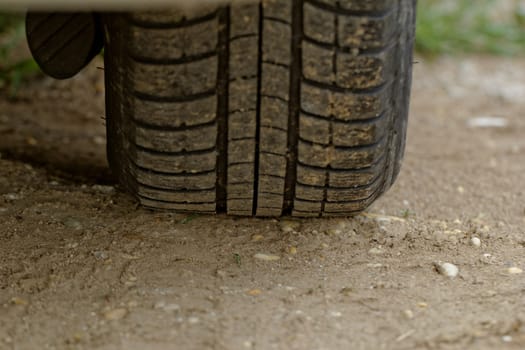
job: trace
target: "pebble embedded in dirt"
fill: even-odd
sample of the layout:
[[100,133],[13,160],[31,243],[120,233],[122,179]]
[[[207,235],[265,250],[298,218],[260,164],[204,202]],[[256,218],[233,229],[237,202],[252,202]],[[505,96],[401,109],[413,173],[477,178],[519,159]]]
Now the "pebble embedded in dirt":
[[263,292],[259,289],[254,289],[247,291],[247,294],[251,296],[257,296],[261,294]]
[[62,223],[65,227],[70,228],[74,230],[81,230],[83,227],[80,221],[72,217],[68,217],[64,219],[63,218]]
[[373,255],[380,255],[384,253],[385,252],[381,249],[376,247],[372,248],[368,251],[368,254]]
[[93,254],[97,260],[106,260],[108,258],[108,254],[104,251],[94,251]]
[[521,268],[517,267],[512,267],[508,268],[507,272],[510,274],[520,274],[524,271]]
[[467,123],[468,127],[473,128],[502,128],[508,126],[508,122],[507,119],[501,117],[485,116],[482,116],[478,117],[470,118]]
[[481,245],[481,240],[477,237],[472,237],[470,241],[472,245],[476,247],[480,247]]
[[452,278],[456,277],[458,275],[459,271],[458,267],[455,265],[451,263],[438,261],[438,262],[433,263],[437,271],[441,274],[447,277]]
[[276,255],[273,255],[261,253],[258,253],[253,256],[256,259],[266,261],[276,261],[280,259],[280,257]]
[[97,185],[97,184],[92,186],[92,189],[99,192],[103,193],[108,194],[115,192],[115,188],[113,186]]
[[504,342],[512,342],[513,339],[512,336],[508,335],[505,335],[501,337],[501,340]]
[[154,309],[160,309],[167,312],[173,312],[178,311],[181,309],[179,304],[171,303],[167,303],[163,301],[159,301],[154,304]]
[[200,322],[200,319],[198,317],[192,316],[188,318],[188,323],[192,324],[196,324]]
[[28,303],[28,301],[22,298],[18,297],[14,297],[11,299],[11,303],[13,303],[15,305],[27,305]]
[[296,232],[300,230],[301,224],[299,221],[293,220],[281,220],[279,223],[281,231],[284,233]]
[[408,309],[407,309],[403,311],[403,315],[408,319],[412,319],[414,318],[414,314],[412,310]]
[[264,238],[264,236],[260,234],[256,234],[252,236],[251,239],[253,242],[257,242],[263,240]]
[[115,308],[117,309],[112,309],[105,312],[104,313],[104,318],[108,320],[117,320],[121,319],[126,316],[127,312],[128,311],[124,308]]

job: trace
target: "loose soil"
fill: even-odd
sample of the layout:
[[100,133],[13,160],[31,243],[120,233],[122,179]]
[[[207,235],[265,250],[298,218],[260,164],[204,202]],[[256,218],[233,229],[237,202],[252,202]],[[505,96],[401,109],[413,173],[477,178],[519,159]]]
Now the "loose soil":
[[[404,166],[395,186],[365,213],[354,218],[318,219],[261,219],[154,212],[138,207],[132,198],[117,189],[106,164],[103,95],[103,71],[98,60],[73,80],[59,81],[43,78],[34,80],[20,91],[16,99],[0,97],[0,349],[497,349],[525,349],[525,273],[519,273],[525,266],[525,65],[522,59],[467,57],[429,60],[420,57],[415,67],[409,132]],[[470,127],[469,120],[478,117],[501,117],[506,127]],[[438,273],[435,262],[450,262],[460,269],[455,279]],[[471,244],[471,237],[480,237],[481,246]]]

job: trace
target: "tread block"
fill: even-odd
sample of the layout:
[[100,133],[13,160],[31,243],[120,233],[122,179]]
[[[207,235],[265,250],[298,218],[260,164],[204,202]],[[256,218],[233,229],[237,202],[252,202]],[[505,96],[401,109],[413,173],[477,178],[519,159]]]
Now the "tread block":
[[206,124],[201,127],[185,129],[174,131],[166,131],[155,129],[147,129],[136,126],[135,135],[135,143],[140,146],[158,152],[174,152],[197,151],[210,149],[215,146],[217,135],[217,125],[213,123],[211,124]]
[[215,89],[216,85],[217,67],[217,57],[213,56],[200,60],[183,64],[165,65],[148,64],[137,62],[130,62],[129,79],[133,90],[139,93],[166,98],[183,98],[183,97],[197,94]]
[[264,192],[284,193],[285,178],[279,178],[271,176],[265,176],[264,174],[259,176],[259,191]]
[[323,187],[325,186],[325,182],[326,170],[317,169],[308,167],[298,164],[297,167],[297,182],[300,183],[313,186]]
[[347,188],[353,186],[364,186],[369,184],[375,180],[379,171],[381,171],[375,167],[383,166],[384,162],[380,163],[374,167],[366,170],[366,171],[361,170],[355,171],[330,171],[329,179],[331,188]]
[[297,210],[303,212],[313,212],[317,214],[314,216],[319,216],[321,212],[322,205],[321,201],[317,202],[303,201],[304,200],[295,199],[294,202],[294,208],[292,209]]
[[159,189],[143,186],[139,184],[137,190],[139,195],[146,198],[155,199],[163,201],[183,203],[196,203],[211,202],[215,201],[216,194],[215,189],[211,190],[195,191],[183,191],[179,192]]
[[344,121],[348,121],[369,119],[377,117],[387,108],[387,97],[385,94],[388,89],[382,89],[376,93],[356,94],[332,91],[313,86],[303,83],[301,87],[301,106],[302,110],[316,115],[328,117],[332,116],[336,119]]
[[251,195],[252,192],[253,194],[253,181],[251,181],[246,183],[232,184],[228,184],[228,199],[235,198],[246,197],[247,195]]
[[138,166],[160,172],[179,173],[190,173],[208,171],[215,169],[216,161],[216,153],[214,150],[203,153],[192,153],[177,155],[165,155],[157,153],[153,153],[138,149],[135,151],[136,157],[136,163]]
[[372,144],[380,141],[387,133],[388,117],[385,115],[370,123],[355,123],[350,124],[338,123],[333,125],[333,144],[337,146],[344,146],[348,147],[355,146],[363,146]]
[[261,106],[260,108],[261,112],[260,121],[262,126],[266,126],[279,128],[283,130],[288,130],[288,103],[284,101],[272,98],[261,96]]
[[245,140],[234,140],[228,142],[228,163],[249,162],[254,162],[255,158],[255,139],[247,139]]
[[351,54],[337,53],[336,57],[337,73],[336,80],[337,86],[352,89],[368,89],[380,86],[390,80],[389,73],[394,71],[388,67],[385,67],[386,61],[380,57],[372,56],[355,56]]
[[296,187],[296,198],[301,199],[312,201],[322,201],[324,197],[324,195],[325,189],[320,187],[314,187],[297,184]]
[[260,173],[271,174],[283,177],[287,176],[286,175],[286,156],[265,153],[261,153],[259,157],[259,165]]
[[176,190],[181,189],[208,189],[214,187],[216,182],[215,172],[210,172],[199,174],[183,174],[175,175],[155,173],[132,166],[130,170],[130,173],[135,176],[138,182],[146,185],[161,188],[167,188]]
[[[338,0],[340,8],[353,11],[385,11],[391,8],[394,2],[390,0],[357,0],[359,1],[351,0]],[[325,1],[336,2],[336,0],[322,0]]]
[[234,38],[243,35],[257,34],[259,26],[258,24],[259,14],[259,10],[258,5],[250,4],[237,4],[233,3],[230,8],[230,16],[231,20],[230,25],[230,38]]
[[291,45],[289,44],[291,39],[291,26],[283,23],[270,20],[264,20],[263,25],[262,60],[274,62],[280,64],[287,65],[291,65]]
[[138,197],[140,204],[146,207],[159,209],[172,210],[180,212],[205,213],[215,213],[216,204],[214,202],[208,203],[200,203],[196,204],[190,203],[178,203],[165,201],[155,200],[148,198],[143,197],[139,195]]
[[217,10],[217,6],[204,5],[199,11],[185,13],[179,10],[151,11],[145,11],[133,12],[129,14],[129,18],[135,25],[139,25],[146,28],[151,27],[167,28],[172,27],[178,28],[188,26],[192,24],[206,21],[215,18],[215,13]]
[[[217,34],[218,28],[218,22],[215,17],[213,20],[195,24],[184,27],[171,29],[142,28],[135,26],[130,27],[130,39],[134,41],[134,45],[131,46],[129,52],[132,57],[155,61],[170,60],[180,59],[186,57],[196,56],[216,51],[218,38]],[[199,37],[199,41],[194,39]]]
[[257,78],[247,79],[231,81],[229,85],[229,111],[241,111],[255,108],[257,101]]
[[214,95],[193,101],[183,102],[155,102],[138,99],[134,99],[134,119],[139,122],[157,126],[180,127],[185,125],[189,126],[207,123],[215,120],[216,115],[217,97]]
[[252,214],[252,209],[253,203],[252,199],[228,199],[227,202],[228,213],[235,213],[235,215],[247,215],[251,216]]
[[283,197],[282,195],[267,193],[263,193],[259,190],[258,197],[258,204],[263,206],[266,207],[278,208],[282,208],[283,202]]
[[330,166],[335,169],[357,169],[369,167],[375,164],[385,150],[385,140],[374,146],[354,149],[343,149],[324,145],[307,143],[303,141],[299,141],[298,153],[299,161],[304,164],[308,164],[318,167],[326,167]]
[[381,181],[377,181],[369,186],[352,189],[347,189],[327,188],[327,201],[330,202],[353,201],[357,199],[365,199],[373,195],[378,189],[382,185]]
[[228,127],[230,131],[229,135],[228,135],[230,139],[234,137],[237,138],[251,138],[255,139],[256,133],[256,123],[255,125],[256,111],[254,110],[248,110],[243,112],[239,111],[235,112],[229,114],[228,119]]
[[291,21],[292,9],[292,1],[270,0],[263,0],[262,3],[264,16],[267,17],[277,18],[286,21]]
[[261,94],[265,96],[276,96],[288,102],[289,96],[289,69],[284,67],[266,63],[262,63],[262,70]]
[[335,24],[335,14],[316,7],[309,3],[305,3],[303,9],[303,18],[304,26],[303,24],[304,35],[315,40],[320,42],[334,44],[335,42],[335,35],[336,31]]
[[287,134],[285,131],[278,129],[262,126],[260,133],[260,151],[264,151],[286,155],[287,151]]
[[253,164],[246,163],[244,164],[234,164],[228,166],[228,183],[233,182],[231,183],[242,182],[253,182],[254,176],[254,169]]
[[330,130],[330,120],[313,117],[303,114],[300,115],[299,130],[299,134],[302,139],[316,143],[329,144],[331,139]]
[[391,11],[380,17],[343,16],[343,15],[338,16],[338,45],[342,47],[352,48],[356,48],[360,50],[379,49],[386,46],[391,36],[395,31],[396,21],[395,11]]
[[302,69],[304,77],[311,80],[328,84],[333,83],[336,79],[334,75],[333,58],[335,54],[335,50],[328,50],[312,43],[304,40],[302,44],[303,60]]
[[258,42],[257,37],[243,37],[230,42],[229,51],[229,76],[230,80],[239,79],[244,79],[258,75],[257,74],[258,50]]

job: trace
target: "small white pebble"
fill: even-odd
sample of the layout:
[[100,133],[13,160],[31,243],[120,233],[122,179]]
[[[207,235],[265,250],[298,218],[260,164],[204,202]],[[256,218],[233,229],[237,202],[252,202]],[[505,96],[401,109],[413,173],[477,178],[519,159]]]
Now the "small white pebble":
[[192,316],[188,318],[188,322],[191,324],[196,324],[200,322],[199,318],[194,316]]
[[508,122],[505,118],[490,116],[481,116],[475,117],[468,119],[467,126],[471,128],[502,128],[508,126]]
[[116,309],[109,310],[105,312],[104,313],[104,317],[108,320],[115,320],[122,319],[127,314],[127,310],[123,308],[118,308]]
[[414,313],[409,309],[407,309],[403,311],[404,316],[408,319],[413,319],[414,315]]
[[508,335],[505,335],[501,337],[501,340],[504,342],[512,342],[513,339],[512,336]]
[[338,311],[331,311],[330,314],[330,316],[335,317],[337,318],[342,316],[342,313]]
[[382,249],[374,247],[375,248],[371,248],[368,252],[368,254],[373,255],[379,255],[384,253],[384,251]]
[[472,237],[470,241],[472,245],[476,247],[480,247],[481,245],[481,240],[477,237]]
[[279,222],[281,231],[285,233],[296,232],[300,230],[301,223],[299,221],[291,220],[282,220]]
[[507,272],[510,274],[520,274],[524,271],[520,268],[516,267],[512,267],[508,268]]
[[433,263],[437,271],[441,274],[447,277],[452,278],[456,277],[458,275],[459,271],[458,267],[455,265],[450,263],[438,261],[438,262]]
[[260,253],[258,253],[253,256],[256,259],[267,261],[275,261],[280,259],[280,257],[276,255],[272,255]]

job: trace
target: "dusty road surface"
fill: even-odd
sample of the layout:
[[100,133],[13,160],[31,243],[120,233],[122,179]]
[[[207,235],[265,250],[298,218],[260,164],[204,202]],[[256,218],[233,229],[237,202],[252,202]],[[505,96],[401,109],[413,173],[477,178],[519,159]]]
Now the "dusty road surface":
[[[14,99],[0,98],[0,349],[525,349],[525,219],[525,63],[521,60],[481,57],[428,60],[420,58],[415,67],[410,126],[404,167],[395,187],[364,214],[353,218],[292,220],[213,217],[152,212],[137,207],[132,199],[116,190],[104,160],[103,73],[94,62],[81,76],[69,81],[35,80]],[[453,264],[460,270],[455,278],[436,268],[439,262]]]

